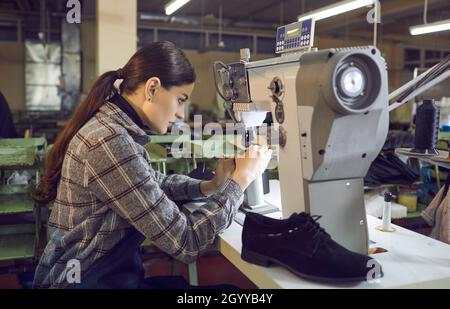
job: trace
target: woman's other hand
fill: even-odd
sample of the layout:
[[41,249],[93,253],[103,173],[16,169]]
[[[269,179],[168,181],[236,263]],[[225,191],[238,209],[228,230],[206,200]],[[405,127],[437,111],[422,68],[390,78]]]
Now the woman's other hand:
[[236,165],[235,170],[231,178],[239,184],[242,190],[245,190],[251,182],[261,175],[265,170],[271,158],[272,150],[266,146],[252,145],[246,151],[244,157],[237,157],[235,160]]
[[231,177],[235,169],[234,159],[226,159],[220,158],[217,163],[215,172],[215,176],[212,180],[208,181],[203,181],[201,184],[201,190],[203,195],[207,196],[214,193],[224,184],[227,179]]

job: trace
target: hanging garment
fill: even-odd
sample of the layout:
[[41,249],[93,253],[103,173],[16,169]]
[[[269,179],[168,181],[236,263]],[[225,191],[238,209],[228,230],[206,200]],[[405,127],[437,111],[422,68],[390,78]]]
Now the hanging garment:
[[377,157],[372,163],[367,174],[364,179],[364,184],[367,186],[375,186],[388,183],[393,184],[410,184],[414,182],[418,179],[419,175],[407,165],[398,158],[395,154],[391,153],[380,153]]
[[450,182],[450,174],[448,176],[444,187],[442,187],[428,206],[421,214],[422,218],[431,226],[433,227],[430,237],[444,242],[450,244],[450,224],[449,205],[450,199],[448,193]]

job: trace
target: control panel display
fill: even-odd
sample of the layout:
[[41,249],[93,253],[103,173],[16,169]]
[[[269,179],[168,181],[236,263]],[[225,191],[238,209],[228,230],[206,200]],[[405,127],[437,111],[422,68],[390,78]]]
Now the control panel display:
[[305,49],[313,46],[314,36],[314,26],[315,24],[313,19],[309,19],[282,26],[277,29],[276,46],[276,53],[282,53],[289,52],[297,50]]

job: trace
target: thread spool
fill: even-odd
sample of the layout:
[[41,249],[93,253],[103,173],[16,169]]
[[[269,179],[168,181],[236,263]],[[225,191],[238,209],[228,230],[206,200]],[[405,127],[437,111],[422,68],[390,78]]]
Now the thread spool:
[[391,206],[392,200],[393,198],[391,193],[389,192],[385,192],[384,197],[384,205],[383,210],[382,225],[375,228],[378,230],[384,232],[394,232],[397,230],[392,226],[391,225]]
[[434,100],[423,100],[422,104],[417,108],[416,117],[416,127],[415,132],[414,147],[411,152],[423,154],[438,155],[439,153],[436,148],[439,126],[439,110],[435,104]]

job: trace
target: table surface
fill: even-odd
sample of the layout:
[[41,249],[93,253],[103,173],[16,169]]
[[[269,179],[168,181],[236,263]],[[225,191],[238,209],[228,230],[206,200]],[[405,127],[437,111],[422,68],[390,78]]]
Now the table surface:
[[[395,225],[397,231],[393,233],[386,233],[374,229],[381,224],[381,220],[374,217],[368,216],[368,224],[371,247],[381,247],[388,251],[371,255],[382,265],[384,277],[374,282],[361,282],[350,284],[324,284],[303,279],[281,267],[263,267],[245,262],[240,257],[242,244],[241,240],[242,226],[234,221],[229,228],[219,235],[220,252],[243,273],[260,288],[450,288],[450,246],[444,243]],[[266,201],[275,205],[281,205],[281,198],[278,180],[270,180],[270,193],[266,195]],[[281,212],[270,214],[271,217],[281,218]]]

